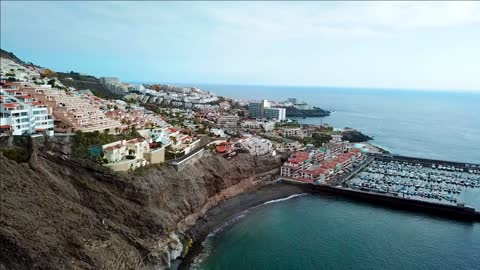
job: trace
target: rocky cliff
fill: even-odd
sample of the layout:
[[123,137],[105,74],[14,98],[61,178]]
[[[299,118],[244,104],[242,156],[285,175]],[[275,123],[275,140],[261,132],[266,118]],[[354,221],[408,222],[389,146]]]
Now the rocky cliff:
[[372,140],[373,140],[373,138],[358,131],[349,128],[349,129],[342,132],[342,140],[347,141],[354,143],[365,142]]
[[279,161],[271,157],[255,158],[244,153],[231,160],[207,153],[203,159],[179,172],[166,165],[153,166],[138,173],[114,173],[89,161],[73,157],[70,152],[74,137],[52,138],[39,138],[16,141],[11,140],[0,142],[4,146],[28,147],[31,155],[27,162],[21,164],[0,155],[1,186],[0,269],[162,269],[170,266],[170,261],[181,254],[189,240],[183,233],[210,208],[235,195],[262,184],[264,180],[258,181],[257,176],[272,173],[278,169]]

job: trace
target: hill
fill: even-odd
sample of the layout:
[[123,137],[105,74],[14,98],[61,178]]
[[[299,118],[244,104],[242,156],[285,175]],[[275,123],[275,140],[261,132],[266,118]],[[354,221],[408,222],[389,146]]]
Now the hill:
[[[79,90],[83,90],[88,89],[92,91],[95,95],[104,98],[119,98],[102,84],[99,78],[91,75],[80,74],[80,73],[71,71],[69,72],[60,72],[56,71],[57,77],[62,84],[67,87],[73,87]],[[39,70],[43,73],[44,67],[35,64],[30,62],[26,62],[18,57],[13,53],[0,49],[0,57],[14,62],[28,69],[34,68]]]
[[29,67],[30,66],[38,68],[43,68],[30,62],[29,63],[25,62],[17,57],[16,55],[11,52],[6,51],[2,49],[0,49],[0,57],[6,59],[10,60],[25,67]]
[[258,178],[277,173],[280,161],[270,156],[256,157],[246,154],[241,154],[232,160],[208,153],[195,164],[189,164],[179,173],[169,166],[152,166],[139,173],[115,173],[88,160],[76,157],[73,152],[74,137],[37,138],[23,137],[2,137],[0,141],[0,147],[26,151],[19,164],[0,153],[1,186],[0,239],[0,269],[168,269],[171,261],[187,250],[189,238],[199,245],[202,240],[187,232],[197,220],[209,221],[203,217],[207,210],[236,195],[267,184]]

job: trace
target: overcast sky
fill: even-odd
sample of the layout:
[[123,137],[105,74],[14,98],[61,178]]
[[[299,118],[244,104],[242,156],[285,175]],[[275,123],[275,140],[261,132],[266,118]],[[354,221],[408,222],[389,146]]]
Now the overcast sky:
[[472,2],[241,2],[71,2],[64,1],[44,2],[9,2],[1,1],[1,47],[14,53],[21,58],[60,71],[77,71],[100,76],[118,76],[124,81],[245,84],[341,86],[393,88],[480,90],[480,3]]

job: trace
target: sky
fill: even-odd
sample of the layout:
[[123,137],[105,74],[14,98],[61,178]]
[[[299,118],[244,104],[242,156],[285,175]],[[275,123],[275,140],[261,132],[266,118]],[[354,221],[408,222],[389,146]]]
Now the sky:
[[467,90],[480,91],[480,2],[391,2],[199,2],[91,2],[71,1],[35,2],[1,1],[1,48],[12,52],[22,59],[59,71],[75,71],[100,76],[117,76],[123,81],[146,82],[159,82],[323,86]]

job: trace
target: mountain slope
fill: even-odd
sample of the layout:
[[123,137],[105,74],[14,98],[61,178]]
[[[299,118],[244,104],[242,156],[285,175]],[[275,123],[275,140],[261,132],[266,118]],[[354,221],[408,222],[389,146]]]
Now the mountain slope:
[[277,169],[280,163],[272,157],[256,158],[246,154],[241,154],[233,160],[227,160],[219,156],[208,154],[194,165],[189,165],[179,173],[168,166],[151,167],[140,174],[113,173],[105,168],[74,157],[70,154],[74,137],[50,138],[19,138],[0,138],[0,147],[11,144],[29,148],[32,154],[27,163],[18,163],[0,155],[1,186],[0,251],[0,269],[154,269],[163,269],[169,266],[170,260],[179,255],[186,240],[182,235],[205,211],[226,199],[254,187],[257,174]]
[[[69,87],[74,87],[75,89],[82,90],[89,89],[96,95],[100,97],[117,98],[119,96],[114,95],[111,91],[102,84],[99,79],[94,76],[88,75],[84,75],[73,71],[69,72],[57,72],[57,77],[64,86]],[[10,52],[0,49],[0,57],[14,62],[28,69],[34,68],[39,70],[41,72],[44,68],[35,64],[26,62],[17,57],[16,55]]]

